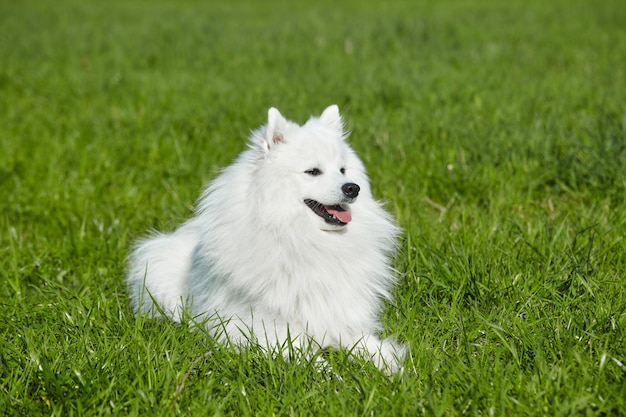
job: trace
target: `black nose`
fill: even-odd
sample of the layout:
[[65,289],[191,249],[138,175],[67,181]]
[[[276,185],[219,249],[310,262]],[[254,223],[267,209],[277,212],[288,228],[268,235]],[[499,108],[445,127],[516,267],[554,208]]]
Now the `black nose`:
[[346,197],[352,198],[356,198],[357,197],[360,190],[360,188],[357,184],[353,183],[344,183],[342,187],[342,191]]

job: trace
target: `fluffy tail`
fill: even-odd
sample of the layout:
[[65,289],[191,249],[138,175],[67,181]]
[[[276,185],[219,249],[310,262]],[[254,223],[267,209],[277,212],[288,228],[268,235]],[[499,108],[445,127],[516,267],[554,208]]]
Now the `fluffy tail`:
[[158,234],[139,242],[130,256],[127,282],[130,294],[131,305],[137,314],[145,314],[151,316],[159,316],[161,312],[173,320],[179,322],[187,296],[187,284],[191,263],[192,254],[198,242],[199,234],[196,228],[192,224],[188,223],[170,235]]

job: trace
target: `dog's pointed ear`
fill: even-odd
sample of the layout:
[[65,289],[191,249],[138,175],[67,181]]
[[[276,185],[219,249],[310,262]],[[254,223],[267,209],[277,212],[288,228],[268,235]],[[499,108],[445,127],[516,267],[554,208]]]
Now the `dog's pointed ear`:
[[344,123],[342,118],[339,112],[339,107],[335,104],[334,104],[327,107],[322,113],[320,117],[320,121],[327,126],[335,130],[342,136],[344,135],[343,128],[344,130]]
[[264,143],[264,147],[266,151],[269,151],[273,145],[283,142],[285,131],[288,123],[287,121],[276,108],[273,107],[268,110],[268,120],[265,132]]

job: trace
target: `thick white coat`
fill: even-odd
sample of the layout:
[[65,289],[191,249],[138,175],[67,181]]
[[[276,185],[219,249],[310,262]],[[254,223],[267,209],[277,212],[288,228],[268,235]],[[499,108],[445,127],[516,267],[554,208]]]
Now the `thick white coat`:
[[[268,124],[253,132],[249,149],[245,151],[210,184],[200,199],[197,215],[171,234],[157,234],[139,242],[131,256],[127,279],[132,305],[138,313],[153,315],[159,310],[175,321],[181,321],[184,309],[188,309],[195,321],[202,322],[214,336],[239,346],[253,342],[269,348],[284,349],[288,337],[302,346],[345,347],[372,360],[383,370],[393,372],[399,369],[406,348],[389,339],[380,340],[378,336],[382,328],[378,315],[396,280],[390,261],[399,231],[392,218],[372,196],[364,166],[345,140],[342,119],[335,105],[327,108],[319,118],[312,117],[303,127],[288,121],[275,109],[268,110]],[[350,211],[353,220],[344,226],[328,224],[304,203],[304,199],[313,199],[325,205],[341,204]],[[347,200],[341,189],[344,183],[356,183],[361,189],[355,201]],[[309,170],[317,168],[321,175],[311,175]]]

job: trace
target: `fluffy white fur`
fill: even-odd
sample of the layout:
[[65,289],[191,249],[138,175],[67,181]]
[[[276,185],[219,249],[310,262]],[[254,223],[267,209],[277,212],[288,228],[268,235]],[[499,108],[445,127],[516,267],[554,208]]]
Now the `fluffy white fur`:
[[[188,309],[195,321],[201,321],[215,337],[240,347],[252,342],[271,349],[285,349],[288,337],[298,346],[343,347],[369,359],[386,372],[396,372],[399,368],[406,348],[390,339],[381,340],[377,335],[382,329],[378,316],[384,299],[388,299],[395,279],[390,260],[399,231],[393,220],[372,197],[368,178],[362,163],[346,142],[338,106],[332,105],[302,126],[286,120],[275,108],[269,110],[267,124],[252,133],[250,146],[210,184],[200,199],[197,215],[171,234],[158,234],[139,242],[130,258],[130,266],[127,278],[132,305],[137,313],[153,315],[160,310],[173,320],[180,321],[184,309]],[[304,203],[308,198],[330,207],[341,205],[350,215],[342,215],[343,222],[326,221]],[[343,184],[358,184],[358,197],[346,195]]]

